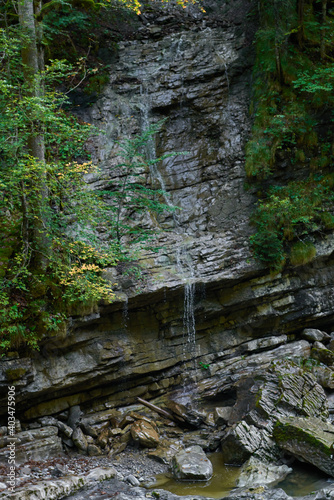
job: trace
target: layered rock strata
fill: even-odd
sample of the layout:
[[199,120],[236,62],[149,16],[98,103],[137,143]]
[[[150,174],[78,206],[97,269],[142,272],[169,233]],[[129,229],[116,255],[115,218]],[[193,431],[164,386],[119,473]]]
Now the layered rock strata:
[[[92,157],[100,163],[101,175],[86,179],[92,188],[106,188],[117,174],[118,139],[142,131],[148,124],[169,117],[151,148],[154,155],[174,151],[187,150],[190,154],[168,158],[159,167],[159,172],[144,171],[147,185],[167,189],[172,203],[182,208],[175,217],[165,214],[155,221],[148,218],[142,223],[162,230],[157,243],[160,248],[158,254],[144,250],[136,263],[120,265],[106,271],[106,278],[118,283],[116,302],[83,309],[74,315],[63,338],[46,338],[40,352],[30,357],[19,357],[15,352],[0,362],[0,412],[6,424],[8,385],[16,385],[16,414],[29,429],[33,421],[51,415],[74,431],[70,424],[74,407],[79,406],[84,415],[80,424],[84,439],[78,430],[75,436],[78,447],[87,453],[89,446],[101,446],[86,439],[90,435],[83,423],[96,415],[103,422],[109,421],[114,408],[134,403],[139,395],[163,405],[176,396],[224,408],[233,406],[242,380],[268,367],[273,360],[290,358],[303,362],[311,356],[318,359],[317,378],[332,394],[333,384],[330,336],[333,321],[334,239],[330,236],[317,243],[317,257],[311,265],[286,270],[273,276],[253,259],[249,247],[249,236],[252,230],[248,220],[256,199],[251,190],[245,191],[244,148],[250,129],[249,114],[252,50],[246,23],[237,18],[236,24],[226,10],[226,20],[206,26],[202,18],[174,31],[162,29],[153,35],[154,18],[143,36],[120,44],[117,62],[113,65],[110,83],[94,106],[82,112],[82,116],[104,130],[105,134],[91,142]],[[301,338],[301,331],[307,326],[325,329],[328,335],[320,338],[328,344],[323,348],[314,337]],[[64,443],[73,437],[70,431],[57,424]],[[138,265],[142,270],[138,289]],[[247,1],[243,5],[246,20]],[[125,432],[123,447],[129,433]]]

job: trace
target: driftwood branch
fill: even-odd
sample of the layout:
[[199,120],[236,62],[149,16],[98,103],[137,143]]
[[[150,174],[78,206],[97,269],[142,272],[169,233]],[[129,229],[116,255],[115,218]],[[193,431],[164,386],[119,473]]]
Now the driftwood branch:
[[184,424],[185,422],[183,418],[179,416],[175,415],[173,415],[167,411],[162,409],[151,403],[139,397],[137,397],[137,401],[152,410],[164,417],[175,422],[179,424]]

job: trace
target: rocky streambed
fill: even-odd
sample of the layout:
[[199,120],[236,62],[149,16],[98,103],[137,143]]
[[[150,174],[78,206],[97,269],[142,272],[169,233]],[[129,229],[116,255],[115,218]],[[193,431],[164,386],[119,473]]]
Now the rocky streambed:
[[[60,457],[44,462],[31,462],[18,468],[17,472],[23,480],[21,486],[17,488],[15,493],[1,492],[0,498],[7,498],[12,500],[63,499],[83,500],[94,499],[104,499],[131,500],[135,498],[139,500],[158,498],[163,500],[192,499],[210,498],[202,488],[197,487],[197,493],[190,489],[188,493],[183,489],[180,495],[165,490],[158,486],[148,488],[157,472],[167,471],[167,467],[152,460],[142,451],[129,449],[113,461],[104,458]],[[222,483],[221,490],[221,496],[213,498],[260,500],[290,500],[294,499],[303,500],[319,500],[333,498],[334,485],[322,480],[322,488],[306,496],[289,496],[283,489],[256,485],[245,487],[230,487],[228,492]]]
[[[269,359],[251,372],[250,367],[236,380],[233,397],[225,398],[224,402],[196,397],[199,381],[193,380],[193,386],[182,387],[166,398],[161,396],[148,402],[139,398],[136,404],[97,411],[93,408],[84,411],[76,404],[66,411],[28,421],[16,421],[15,442],[16,464],[16,483],[14,492],[8,492],[8,465],[13,437],[6,426],[1,427],[0,458],[3,464],[0,478],[1,498],[21,499],[60,498],[79,490],[73,498],[150,497],[173,498],[173,494],[144,489],[154,484],[154,475],[168,472],[176,479],[191,481],[210,481],[213,472],[209,454],[217,450],[225,463],[241,467],[240,474],[228,498],[289,498],[283,491],[270,489],[291,473],[294,461],[307,464],[321,471],[330,478],[334,476],[334,427],[332,420],[331,392],[333,385],[333,335],[321,330],[304,329],[301,340],[292,344],[283,356]],[[332,498],[333,493],[317,493],[306,498]],[[276,347],[275,354],[281,353]],[[332,492],[330,483],[327,490]]]

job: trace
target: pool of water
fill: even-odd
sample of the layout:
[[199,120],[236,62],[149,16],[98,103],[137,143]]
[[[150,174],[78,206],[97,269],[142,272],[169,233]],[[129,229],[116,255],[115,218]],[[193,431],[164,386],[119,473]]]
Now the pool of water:
[[[218,452],[208,455],[213,465],[213,476],[211,480],[195,482],[177,481],[169,475],[160,475],[156,476],[156,482],[149,488],[154,489],[160,488],[171,492],[178,495],[199,495],[214,498],[222,498],[228,495],[232,489],[236,487],[236,483],[240,473],[241,468],[230,466],[224,464],[222,454]],[[292,466],[294,471],[288,475],[286,479],[277,485],[285,491],[289,496],[303,496],[325,487],[334,482],[334,479],[329,477],[323,473],[308,465],[295,462]]]
[[221,498],[228,495],[229,492],[235,487],[236,481],[240,473],[240,467],[236,467],[225,465],[223,462],[223,458],[221,453],[215,453],[208,455],[213,465],[213,477],[208,481],[189,482],[187,481],[177,481],[168,475],[161,474],[156,476],[156,481],[151,488],[160,488],[171,492],[178,495],[198,495],[216,498]]
[[290,474],[280,483],[276,486],[283,489],[289,496],[304,496],[321,489],[327,487],[334,482],[334,478],[330,478],[324,473],[307,464],[303,464],[299,462],[292,463],[293,472]]

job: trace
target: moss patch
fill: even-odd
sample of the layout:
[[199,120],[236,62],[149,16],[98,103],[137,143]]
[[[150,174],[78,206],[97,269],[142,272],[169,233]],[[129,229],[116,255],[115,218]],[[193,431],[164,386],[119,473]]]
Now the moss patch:
[[312,243],[306,242],[305,243],[301,241],[302,242],[298,242],[292,246],[290,256],[290,261],[293,266],[297,266],[304,265],[312,261],[316,255],[316,248]]

